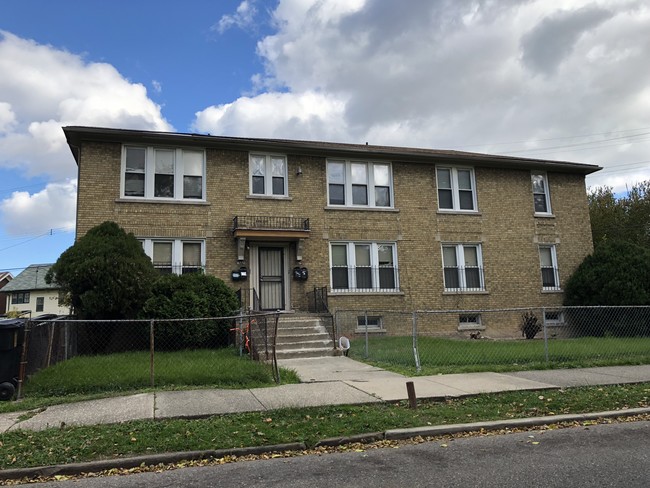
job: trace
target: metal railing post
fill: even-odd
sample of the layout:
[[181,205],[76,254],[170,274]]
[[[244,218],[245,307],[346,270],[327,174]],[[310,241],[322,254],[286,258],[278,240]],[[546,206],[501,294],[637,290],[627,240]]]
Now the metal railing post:
[[155,326],[154,325],[155,320],[151,318],[150,325],[150,386],[153,388],[155,384],[154,366],[155,366],[154,356],[155,352],[154,339],[155,334],[154,333]]
[[412,314],[412,329],[413,351],[416,368],[416,372],[421,372],[421,366],[418,349],[418,344],[417,317],[417,313],[415,310]]
[[545,312],[545,308],[542,308],[543,329],[544,341],[545,356],[545,360],[548,365],[549,362],[549,355],[548,340],[547,325],[547,321]]
[[365,358],[367,359],[369,356],[369,346],[368,325],[368,318],[367,311],[368,310],[364,311],[365,335]]

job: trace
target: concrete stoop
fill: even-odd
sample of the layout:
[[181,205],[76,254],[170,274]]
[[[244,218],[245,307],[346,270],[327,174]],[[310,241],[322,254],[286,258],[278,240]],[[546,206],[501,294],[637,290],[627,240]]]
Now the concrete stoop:
[[311,358],[334,356],[334,346],[333,341],[324,324],[321,316],[313,314],[297,314],[295,315],[286,315],[281,317],[278,323],[278,331],[276,341],[276,355],[278,359]]

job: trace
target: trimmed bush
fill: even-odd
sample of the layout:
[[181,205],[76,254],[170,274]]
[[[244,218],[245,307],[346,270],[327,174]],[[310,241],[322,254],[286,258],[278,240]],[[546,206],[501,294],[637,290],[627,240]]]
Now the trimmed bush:
[[217,277],[196,273],[182,275],[163,275],[154,284],[151,298],[146,301],[143,308],[142,317],[158,319],[155,326],[156,349],[171,350],[219,347],[227,345],[231,323],[226,320],[205,320],[166,322],[159,319],[184,319],[207,318],[230,316],[237,313],[239,305],[235,292]]
[[72,246],[63,253],[45,276],[48,283],[55,282],[60,286],[61,291],[77,316],[82,319],[129,319],[134,318],[139,314],[142,304],[150,297],[152,284],[158,276],[150,260],[143,251],[141,243],[131,233],[127,233],[115,223],[107,221],[91,229]]
[[[568,306],[603,306],[650,305],[650,251],[644,247],[624,241],[610,241],[600,245],[593,254],[585,258],[566,284],[564,304]],[[580,334],[598,336],[609,335],[618,336],[641,335],[650,335],[650,321],[639,309],[630,308],[617,310],[587,309],[568,311],[570,321]]]

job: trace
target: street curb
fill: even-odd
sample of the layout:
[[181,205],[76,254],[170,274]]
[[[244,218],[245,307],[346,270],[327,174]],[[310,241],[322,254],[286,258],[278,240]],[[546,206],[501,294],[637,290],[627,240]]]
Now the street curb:
[[464,424],[456,424],[400,429],[392,429],[385,432],[385,440],[398,440],[411,438],[419,436],[424,437],[430,437],[465,432],[470,432],[484,430],[488,431],[526,427],[533,427],[564,422],[576,422],[594,420],[602,418],[623,417],[644,414],[650,414],[650,407],[581,414],[571,414],[493,421]]
[[385,438],[385,432],[376,432],[374,433],[369,433],[350,436],[329,438],[318,441],[315,445],[315,447],[332,447],[355,443],[370,443],[386,439]]
[[[43,477],[49,477],[57,475],[79,475],[83,473],[93,473],[111,469],[127,469],[146,465],[167,464],[185,461],[236,456],[256,455],[277,452],[307,450],[307,446],[303,442],[285,444],[229,449],[177,452],[68,464],[16,469],[8,469],[0,471],[0,480]],[[324,439],[319,441],[314,447],[333,447],[355,443],[370,443],[382,440],[401,440],[417,437],[431,437],[465,432],[488,431],[538,426],[568,422],[588,421],[606,418],[624,417],[637,415],[650,414],[650,407],[581,414],[572,414],[481,422],[421,427],[402,429],[392,429],[387,431]]]
[[290,443],[276,445],[228,449],[176,452],[87,462],[45,466],[30,468],[8,469],[0,471],[0,479],[4,480],[25,478],[48,477],[59,475],[78,475],[84,473],[98,472],[111,469],[126,469],[138,467],[142,465],[170,464],[185,461],[213,458],[222,458],[228,456],[236,456],[257,455],[275,452],[280,452],[306,449],[306,445],[302,443]]

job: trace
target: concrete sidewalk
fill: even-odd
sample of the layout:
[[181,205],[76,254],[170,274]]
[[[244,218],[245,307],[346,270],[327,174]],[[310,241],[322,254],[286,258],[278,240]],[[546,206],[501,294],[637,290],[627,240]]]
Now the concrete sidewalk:
[[89,425],[145,419],[198,418],[221,414],[271,410],[282,408],[371,403],[407,399],[406,382],[413,381],[418,398],[449,398],[504,391],[548,389],[577,386],[619,384],[650,381],[650,365],[499,373],[490,372],[425,376],[410,378],[343,357],[282,360],[280,366],[296,370],[303,383],[242,390],[213,390],[165,391],[52,406],[41,411],[0,414],[0,432],[19,429],[40,430],[47,428],[76,425]]

